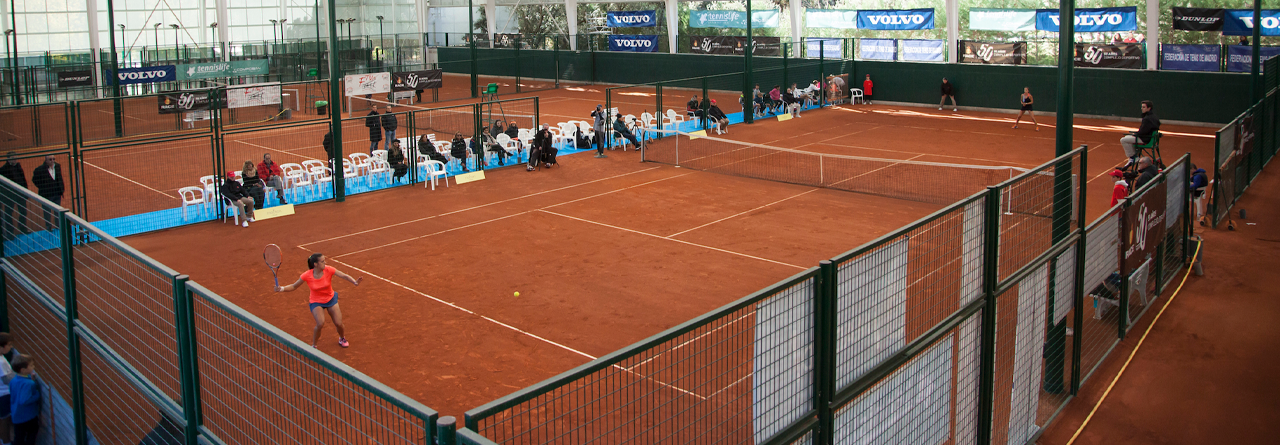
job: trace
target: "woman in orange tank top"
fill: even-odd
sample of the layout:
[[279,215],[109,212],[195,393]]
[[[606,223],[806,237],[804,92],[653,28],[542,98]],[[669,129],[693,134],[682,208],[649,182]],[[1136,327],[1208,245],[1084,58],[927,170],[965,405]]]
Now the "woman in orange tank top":
[[285,286],[276,286],[276,292],[283,292],[293,291],[305,283],[310,290],[309,301],[309,307],[315,321],[311,345],[315,348],[324,324],[324,312],[328,312],[339,334],[339,345],[344,348],[348,347],[349,343],[345,337],[345,331],[339,306],[337,293],[333,291],[332,280],[334,276],[347,280],[357,287],[364,278],[354,278],[327,265],[327,257],[320,253],[313,253],[307,260],[309,270],[303,273],[295,283]]

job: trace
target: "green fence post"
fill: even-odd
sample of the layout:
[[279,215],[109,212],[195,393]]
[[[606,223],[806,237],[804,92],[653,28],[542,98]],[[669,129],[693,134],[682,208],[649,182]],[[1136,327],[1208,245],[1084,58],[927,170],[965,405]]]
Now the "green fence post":
[[[1127,330],[1128,316],[1129,291],[1130,287],[1129,276],[1131,273],[1127,266],[1127,262],[1124,257],[1124,251],[1127,250],[1128,244],[1123,236],[1121,238],[1121,253],[1120,260],[1121,282],[1118,309],[1118,318],[1117,322],[1118,334],[1118,339],[1123,340]],[[1131,198],[1126,198],[1121,205],[1121,215],[1120,226],[1122,234],[1127,233],[1129,229],[1126,216],[1131,203]]]
[[837,275],[837,267],[831,260],[824,260],[819,263],[819,271],[817,283],[815,287],[815,391],[814,400],[818,423],[818,433],[813,443],[824,445],[833,444],[834,415],[831,405],[836,387],[835,380],[836,349]]
[[437,420],[436,426],[437,428],[437,445],[457,445],[456,432],[456,418],[452,416],[443,416]]
[[1000,188],[992,186],[987,188],[985,200],[983,268],[983,288],[985,301],[983,308],[981,332],[977,431],[978,443],[991,443],[994,401],[994,371],[996,307],[996,292],[998,280],[999,228],[1000,206]]
[[752,57],[754,48],[752,34],[752,9],[751,0],[746,0],[746,50],[744,50],[744,72],[745,80],[743,86],[743,112],[744,124],[752,124],[754,121],[753,103],[752,86],[753,74]]
[[[482,135],[484,131],[483,116],[484,103],[477,103],[473,105],[473,125],[472,142],[479,150],[478,154],[474,153],[470,143],[466,148],[468,153],[476,158],[475,163],[476,171],[482,171],[484,162],[484,151]],[[466,159],[461,159],[463,168],[466,169]],[[534,130],[537,131],[537,126]]]
[[80,355],[79,339],[76,330],[78,315],[75,281],[75,269],[71,225],[65,209],[58,213],[59,234],[62,257],[64,296],[64,305],[67,320],[68,358],[71,389],[74,435],[76,444],[88,444],[88,437],[85,425],[85,412],[82,367]]
[[196,354],[196,340],[192,299],[187,289],[188,275],[178,275],[172,279],[177,340],[181,371],[182,405],[186,423],[184,445],[198,445],[199,428],[202,423],[198,365]]
[[783,84],[784,88],[789,85],[789,65],[790,51],[792,43],[784,43],[783,46],[784,49],[782,53],[782,64]]
[[560,53],[559,41],[558,37],[553,40],[553,58],[555,71],[553,76],[555,88],[560,88],[560,79],[561,75],[560,66]]
[[[1191,231],[1194,226],[1191,222],[1192,217],[1194,211],[1198,210],[1198,206],[1194,206],[1194,201],[1189,190],[1184,197],[1183,204],[1184,208],[1183,233],[1181,250],[1184,262],[1188,261],[1190,256],[1189,246],[1191,235]],[[1184,178],[1190,181],[1192,175],[1191,162],[1187,161],[1184,165]],[[1192,265],[1188,262],[1187,267]]]
[[[663,130],[662,106],[663,108],[662,97],[662,87],[661,83],[655,84],[656,98],[656,108],[654,113],[656,117],[655,121],[657,125],[659,130]],[[659,137],[661,137],[662,133],[659,133]]]
[[1214,179],[1211,185],[1210,190],[1209,202],[1207,206],[1208,217],[1211,223],[1211,227],[1216,229],[1219,223],[1217,207],[1220,199],[1220,186],[1222,175],[1221,167],[1219,164],[1222,138],[1221,129],[1215,132],[1214,155],[1211,164],[1214,175]]
[[[1084,289],[1085,262],[1087,255],[1087,236],[1085,212],[1087,200],[1087,181],[1078,181],[1077,211],[1076,215],[1079,234],[1076,244],[1075,283],[1075,291],[1073,297],[1074,317],[1073,315],[1074,334],[1072,338],[1072,359],[1070,389],[1070,395],[1077,395],[1082,376],[1080,363],[1082,354],[1083,314],[1084,297],[1086,293]],[[1088,146],[1081,144],[1081,151],[1080,172],[1088,172]]]
[[515,43],[514,53],[515,61],[515,89],[517,93],[521,92],[520,84],[521,76],[520,49],[521,43],[521,39],[517,36],[514,41]]

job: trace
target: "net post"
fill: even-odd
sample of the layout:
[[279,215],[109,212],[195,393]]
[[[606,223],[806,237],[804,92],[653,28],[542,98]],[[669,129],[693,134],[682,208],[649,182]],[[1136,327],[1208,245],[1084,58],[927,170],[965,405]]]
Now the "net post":
[[77,444],[89,443],[85,421],[85,410],[82,365],[78,335],[75,328],[78,323],[78,312],[75,282],[75,262],[72,248],[73,242],[70,223],[67,210],[60,210],[57,216],[63,275],[64,301],[66,320],[69,371],[70,377],[73,418],[74,437]]
[[837,266],[830,260],[824,260],[819,263],[819,273],[814,295],[815,303],[815,378],[816,382],[814,400],[818,423],[818,433],[813,443],[820,444],[831,444],[834,440],[834,415],[831,406],[835,391],[836,344],[837,280]]
[[437,445],[457,445],[456,432],[456,418],[452,416],[443,416],[438,420],[436,425],[437,431]]
[[[658,82],[655,87],[656,91],[655,98],[656,96],[655,121],[659,130],[663,130],[663,117],[662,106],[663,108],[662,99],[662,84]],[[659,137],[660,139],[663,133],[659,133]]]
[[173,290],[178,351],[180,360],[180,371],[183,413],[186,419],[184,445],[198,445],[199,428],[202,422],[198,366],[196,354],[196,338],[194,326],[194,311],[192,299],[187,287],[189,276],[184,274],[173,277],[171,281]]
[[999,232],[1000,208],[1000,187],[989,186],[986,193],[984,215],[983,290],[985,300],[983,304],[980,349],[977,443],[991,443],[994,402],[994,372],[995,350],[996,295],[998,276]]

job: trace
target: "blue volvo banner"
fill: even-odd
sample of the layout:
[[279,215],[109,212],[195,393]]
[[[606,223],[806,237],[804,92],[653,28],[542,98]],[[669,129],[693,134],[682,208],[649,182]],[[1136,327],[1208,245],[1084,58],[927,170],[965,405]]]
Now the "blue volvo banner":
[[641,52],[658,52],[659,36],[655,35],[608,35],[609,51]]
[[892,10],[858,10],[858,28],[872,30],[913,30],[934,29],[934,9]]
[[647,11],[613,11],[607,12],[607,27],[652,27],[657,26],[656,10],[651,10]]
[[860,39],[860,55],[862,59],[869,60],[886,60],[890,61],[897,60],[897,54],[896,39]]
[[[1118,7],[1114,8],[1081,8],[1075,10],[1075,32],[1110,32],[1133,31],[1137,29],[1136,7]],[[1036,29],[1040,31],[1053,32],[1059,32],[1059,11],[1055,9],[1041,9],[1036,11]]]
[[945,40],[902,40],[903,52],[903,60],[908,61],[916,61],[939,62],[944,61]]
[[[1223,35],[1251,36],[1253,32],[1252,22],[1253,22],[1252,10],[1227,10],[1222,29]],[[1266,36],[1280,36],[1280,10],[1273,9],[1261,10],[1261,19],[1262,25],[1261,35]]]
[[1181,45],[1161,44],[1162,59],[1160,70],[1199,71],[1216,72],[1220,71],[1220,45]]
[[830,59],[840,59],[843,55],[843,39],[835,38],[811,38],[805,38],[806,52],[806,57],[811,58],[817,58],[822,57]]
[[[1228,45],[1227,71],[1232,72],[1250,72],[1252,59],[1252,46],[1236,45]],[[1262,61],[1265,61],[1280,54],[1280,47],[1272,46],[1263,46],[1260,48]]]
[[177,73],[175,65],[164,65],[162,66],[156,66],[136,68],[125,68],[116,73],[111,70],[106,70],[107,76],[116,75],[119,79],[119,85],[141,84],[158,82],[177,81]]

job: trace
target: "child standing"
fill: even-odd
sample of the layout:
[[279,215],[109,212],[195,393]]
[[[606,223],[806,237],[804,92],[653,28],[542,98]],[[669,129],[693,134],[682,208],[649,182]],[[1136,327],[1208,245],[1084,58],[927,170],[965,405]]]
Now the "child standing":
[[865,104],[871,104],[873,85],[870,74],[867,74],[865,79],[863,83],[864,96],[864,100]]
[[41,390],[38,384],[34,379],[35,367],[33,358],[25,355],[19,355],[13,360],[12,367],[16,375],[9,383],[9,388],[11,399],[11,410],[14,434],[13,445],[35,445],[40,428],[39,417],[41,406]]

